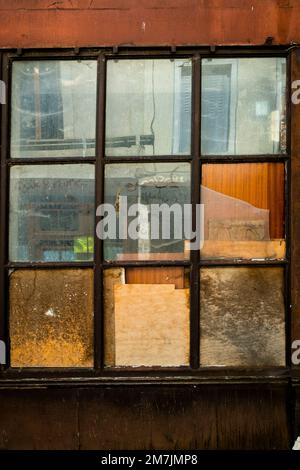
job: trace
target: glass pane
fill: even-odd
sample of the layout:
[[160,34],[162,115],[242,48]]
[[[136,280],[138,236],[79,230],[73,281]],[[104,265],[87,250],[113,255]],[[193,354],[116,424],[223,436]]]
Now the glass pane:
[[200,273],[200,284],[201,288],[200,299],[200,326],[200,361],[202,366],[285,366],[285,313],[283,292],[284,288],[284,272],[282,268],[245,267],[215,267],[213,268],[201,268]]
[[12,367],[93,367],[93,271],[89,269],[81,270],[77,269],[31,270],[17,270],[10,275],[10,329],[11,363]]
[[104,310],[105,332],[105,365],[118,367],[127,366],[172,366],[189,365],[189,271],[182,267],[146,268],[112,268],[104,271]]
[[178,59],[174,60],[164,59],[153,60],[149,59],[139,60],[110,60],[107,64],[107,95],[106,118],[106,155],[111,156],[167,155],[190,154],[191,129],[191,87],[192,65],[190,59]]
[[286,108],[285,104],[286,78],[286,60],[282,58],[269,58],[220,59],[203,59],[202,64],[202,154],[270,154],[286,152]]
[[181,260],[189,257],[188,249],[184,239],[185,233],[183,225],[184,204],[190,203],[190,165],[186,163],[148,163],[146,164],[114,164],[105,166],[105,201],[108,206],[104,217],[97,227],[97,235],[104,238],[104,256],[106,260]]
[[42,261],[46,262],[61,261],[85,261],[93,259],[94,231],[94,166],[87,164],[81,165],[37,165],[15,166],[11,168],[10,191],[10,240],[9,252],[11,261]]
[[284,163],[245,163],[237,164],[229,163],[227,164],[203,164],[202,172],[201,201],[204,205],[204,243],[201,250],[201,259],[241,258],[248,259],[281,259],[285,258],[284,221]]
[[17,61],[13,63],[12,80],[12,110],[11,133],[11,157],[40,157],[95,156],[96,92],[97,62],[85,60],[81,61],[70,60],[60,61],[55,60],[43,61]]

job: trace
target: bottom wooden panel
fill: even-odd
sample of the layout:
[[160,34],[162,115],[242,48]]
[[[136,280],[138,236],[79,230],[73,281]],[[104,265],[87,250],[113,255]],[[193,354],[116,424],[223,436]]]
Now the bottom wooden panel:
[[0,421],[0,449],[97,449],[101,450],[202,449],[287,449],[291,446],[289,417],[293,414],[288,410],[289,396],[288,388],[284,385],[252,385],[124,385],[74,389],[6,390],[0,391],[1,410]]

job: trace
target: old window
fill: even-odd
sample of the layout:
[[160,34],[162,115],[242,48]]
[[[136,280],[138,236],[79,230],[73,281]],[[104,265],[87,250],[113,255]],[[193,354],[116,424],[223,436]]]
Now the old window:
[[10,62],[11,88],[9,139],[3,150],[3,160],[8,184],[6,201],[1,206],[9,221],[8,229],[3,231],[4,284],[9,292],[2,312],[6,319],[9,341],[8,368],[72,368],[80,375],[83,368],[96,370],[97,374],[133,372],[161,368],[201,371],[205,367],[280,367],[286,364],[286,283],[289,262],[287,205],[289,146],[287,119],[287,68],[285,56],[237,57],[201,55],[192,50],[184,54],[135,54],[103,52],[99,57],[91,51],[78,58],[56,54],[50,57],[12,57]]

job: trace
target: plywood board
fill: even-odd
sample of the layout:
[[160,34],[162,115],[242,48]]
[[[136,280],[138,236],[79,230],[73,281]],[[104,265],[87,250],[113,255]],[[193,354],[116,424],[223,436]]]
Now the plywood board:
[[114,286],[126,283],[125,282],[125,272],[124,268],[112,268],[110,269],[104,270],[104,277],[103,281],[104,291],[104,361],[106,366],[115,366],[115,310],[114,306],[115,302],[114,293]]
[[284,259],[286,252],[286,244],[284,239],[278,239],[280,240],[260,241],[233,241],[205,240],[203,247],[201,250],[201,259],[207,259],[221,258],[232,259],[240,258],[245,259]]
[[189,289],[175,289],[175,285],[142,284],[114,285],[115,311],[115,360],[116,366],[177,366],[189,364]]

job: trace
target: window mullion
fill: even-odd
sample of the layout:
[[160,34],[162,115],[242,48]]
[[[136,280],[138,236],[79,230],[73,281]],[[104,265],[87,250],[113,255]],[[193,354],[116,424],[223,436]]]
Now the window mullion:
[[[193,62],[193,81],[192,96],[193,102],[192,125],[192,150],[193,154],[192,165],[192,182],[191,186],[192,204],[192,221],[193,231],[195,232],[197,228],[196,219],[197,206],[200,202],[200,161],[199,163],[200,151],[201,101],[201,60],[199,55],[195,55]],[[199,368],[199,352],[200,332],[199,327],[200,323],[199,300],[199,249],[191,251],[191,263],[190,304],[190,364],[193,369]]]
[[[103,203],[104,195],[104,159],[105,137],[105,105],[106,83],[106,60],[104,54],[100,54],[98,58],[97,81],[97,107],[96,130],[96,161],[95,184],[95,209]],[[104,363],[104,337],[103,301],[103,272],[102,268],[103,258],[103,243],[101,239],[96,236],[96,218],[94,230],[95,234],[94,257],[95,264],[94,273],[94,365],[96,369],[102,368]],[[96,217],[96,210],[94,216]]]

